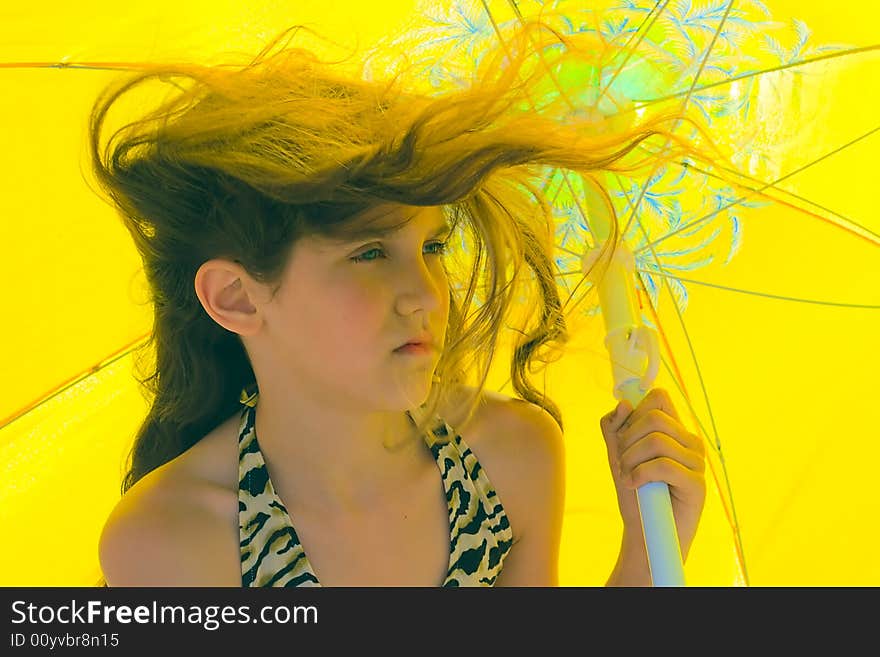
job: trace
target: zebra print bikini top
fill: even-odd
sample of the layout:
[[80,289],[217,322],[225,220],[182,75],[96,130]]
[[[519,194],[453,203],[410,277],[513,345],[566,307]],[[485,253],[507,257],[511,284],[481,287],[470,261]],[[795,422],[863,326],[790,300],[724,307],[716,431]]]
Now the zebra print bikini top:
[[[435,459],[441,474],[448,506],[451,537],[448,570],[442,587],[475,586],[493,586],[502,569],[503,561],[514,540],[507,516],[480,463],[461,437],[440,418],[425,440]],[[255,410],[258,399],[257,389],[253,384],[241,392],[242,411],[239,438],[239,528],[243,587],[277,587],[320,586],[285,508],[275,491],[260,451],[255,430]]]

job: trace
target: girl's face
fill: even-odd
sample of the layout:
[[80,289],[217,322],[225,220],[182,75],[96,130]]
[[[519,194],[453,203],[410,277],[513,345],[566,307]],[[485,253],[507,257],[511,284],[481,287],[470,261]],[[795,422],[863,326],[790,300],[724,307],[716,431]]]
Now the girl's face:
[[[296,379],[310,382],[305,388],[315,391],[320,401],[333,402],[347,401],[388,411],[421,406],[430,391],[432,376],[444,343],[449,307],[448,278],[441,258],[450,231],[440,208],[388,205],[371,209],[364,218],[380,217],[379,225],[396,224],[409,216],[413,219],[393,233],[349,242],[337,242],[324,238],[303,238],[296,243],[278,295],[266,309],[268,331],[283,369]],[[426,335],[432,343],[428,353],[396,352],[399,346]],[[292,380],[293,389],[304,388]]]

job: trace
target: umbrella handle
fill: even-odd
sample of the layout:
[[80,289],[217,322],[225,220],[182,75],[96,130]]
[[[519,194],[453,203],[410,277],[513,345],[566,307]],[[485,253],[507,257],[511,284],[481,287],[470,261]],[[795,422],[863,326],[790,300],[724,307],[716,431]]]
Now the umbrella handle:
[[[642,525],[652,582],[655,587],[685,586],[680,546],[675,525],[668,485],[664,482],[650,482],[637,488],[637,494]],[[631,335],[633,350],[643,352],[647,359],[646,371],[639,382],[639,393],[647,391],[655,380],[659,369],[659,347],[655,330],[645,325],[641,325],[634,328]]]
[[[664,482],[650,482],[637,488],[637,496],[652,585],[656,587],[685,587],[685,580],[679,540],[675,524],[668,485]],[[624,386],[624,397],[635,407],[638,401],[643,395],[636,379]]]
[[[659,348],[654,329],[641,323],[633,282],[634,258],[625,243],[620,243],[614,251],[601,280],[596,280],[606,331],[605,344],[611,360],[615,399],[628,399],[634,409],[651,387],[659,369]],[[653,586],[685,586],[682,557],[668,487],[665,482],[651,482],[636,489],[651,578]],[[598,256],[598,248],[584,254],[584,272],[589,274]]]
[[[675,525],[668,485],[664,482],[650,482],[637,488],[637,494],[644,538],[653,587],[685,586],[680,546]],[[637,391],[635,379],[629,378],[621,387],[620,391],[631,403],[634,408],[651,386],[656,378],[659,368],[659,347],[655,330],[645,325],[640,325],[632,328],[629,334],[627,364],[631,365],[643,354],[646,361],[644,374],[638,381]]]
[[637,494],[652,583],[656,587],[668,587],[685,586],[685,581],[679,541],[676,531],[668,486],[665,482],[650,482],[637,488]]

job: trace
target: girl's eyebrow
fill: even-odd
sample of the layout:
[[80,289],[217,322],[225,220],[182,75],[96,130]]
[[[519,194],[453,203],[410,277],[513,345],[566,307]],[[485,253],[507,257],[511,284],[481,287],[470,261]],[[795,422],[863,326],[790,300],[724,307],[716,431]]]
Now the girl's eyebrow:
[[[399,225],[398,226],[367,229],[358,232],[356,238],[343,240],[340,243],[347,245],[373,238],[380,238],[399,233],[403,226]],[[430,235],[430,237],[438,237],[452,231],[452,227],[445,218],[441,223],[436,225]]]
[[443,220],[442,223],[436,225],[433,231],[430,235],[432,237],[438,237],[452,231],[452,227],[447,220]]

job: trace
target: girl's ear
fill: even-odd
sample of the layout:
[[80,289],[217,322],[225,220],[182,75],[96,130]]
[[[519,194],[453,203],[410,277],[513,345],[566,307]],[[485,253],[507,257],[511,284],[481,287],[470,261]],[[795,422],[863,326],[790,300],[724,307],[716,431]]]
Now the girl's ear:
[[217,324],[234,333],[241,335],[251,335],[259,329],[260,315],[253,296],[259,296],[260,285],[245,275],[239,266],[221,259],[213,259],[202,264],[195,276],[194,283],[196,294],[204,310]]

